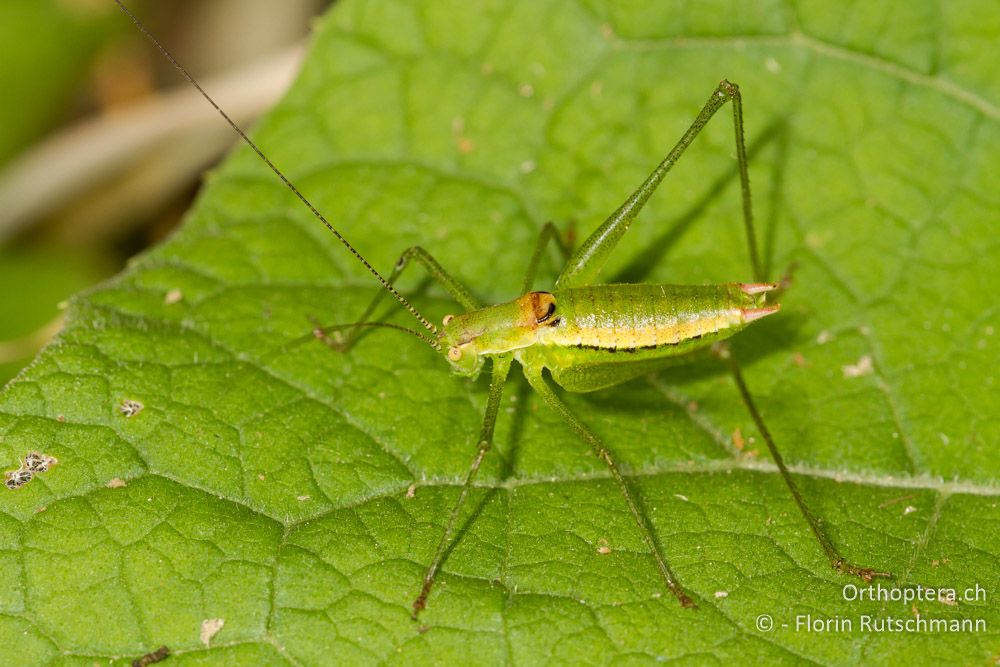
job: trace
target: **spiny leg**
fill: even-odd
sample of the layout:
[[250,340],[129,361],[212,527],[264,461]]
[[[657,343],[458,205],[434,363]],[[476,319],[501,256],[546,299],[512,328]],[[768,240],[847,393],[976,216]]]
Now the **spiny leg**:
[[859,566],[845,560],[822,529],[821,520],[816,517],[807,505],[776,446],[774,440],[752,398],[737,361],[726,344],[721,344],[714,348],[716,355],[727,363],[741,397],[757,428],[764,440],[781,476],[831,564],[832,567],[842,573],[856,575],[867,581],[877,577],[882,578],[891,578],[891,573],[878,571],[872,568]]
[[[400,256],[387,280],[388,285],[393,285],[412,258],[423,265],[433,279],[440,284],[467,310],[473,310],[483,306],[462,284],[449,273],[425,250],[419,246],[413,246],[406,249]],[[342,351],[348,350],[356,340],[365,322],[367,322],[388,292],[384,289],[380,289],[355,325],[349,328],[345,335],[334,338],[325,335],[324,330],[318,327],[315,329],[317,338],[335,349]]]
[[531,290],[535,277],[538,265],[549,243],[555,242],[564,260],[568,261],[571,253],[569,245],[563,238],[554,224],[550,221],[544,224],[539,234],[525,274],[520,293],[524,294]]
[[539,371],[532,372],[525,368],[525,374],[530,384],[541,396],[544,402],[559,415],[581,438],[587,442],[598,458],[605,462],[622,493],[630,512],[638,527],[643,540],[655,560],[660,575],[666,586],[677,598],[683,607],[696,607],[695,603],[684,591],[679,584],[661,552],[650,527],[640,511],[634,499],[627,482],[621,473],[610,452],[599,437],[569,409],[567,405],[555,394]]
[[509,355],[499,355],[492,358],[492,378],[476,454],[470,467],[456,503],[449,516],[444,532],[424,577],[421,592],[413,603],[413,619],[417,620],[419,614],[426,606],[427,599],[433,585],[437,571],[446,553],[452,542],[459,517],[473,482],[486,455],[492,446],[495,427],[503,390],[510,367],[512,359]]
[[610,215],[594,233],[583,242],[567,263],[556,283],[556,289],[594,284],[600,271],[618,242],[623,236],[647,201],[686,149],[723,104],[732,100],[738,167],[740,176],[744,219],[751,262],[755,280],[762,281],[763,275],[753,223],[747,156],[743,132],[742,99],[737,85],[723,79],[712,94],[692,124],[674,147],[650,175],[617,210]]

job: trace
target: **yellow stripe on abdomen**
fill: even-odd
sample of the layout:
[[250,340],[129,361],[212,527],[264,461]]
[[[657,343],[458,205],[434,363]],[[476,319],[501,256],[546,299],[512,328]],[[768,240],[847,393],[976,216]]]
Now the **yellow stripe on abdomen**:
[[608,349],[640,349],[676,344],[740,324],[742,315],[738,308],[721,312],[708,313],[683,320],[671,318],[652,324],[632,326],[615,318],[585,316],[539,331],[539,342],[546,345]]

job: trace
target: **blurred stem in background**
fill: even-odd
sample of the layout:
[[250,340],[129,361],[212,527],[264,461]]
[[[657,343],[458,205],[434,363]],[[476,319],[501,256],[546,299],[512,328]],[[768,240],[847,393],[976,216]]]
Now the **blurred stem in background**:
[[[179,221],[197,187],[202,172],[216,162],[234,141],[231,131],[149,45],[110,0],[2,0],[0,6],[0,84],[6,101],[0,112],[0,386],[13,377],[62,326],[58,304],[73,294],[118,271],[129,257],[164,237]],[[328,3],[321,0],[216,0],[212,2],[132,0],[130,5],[239,123],[249,124],[276,102],[296,72],[311,19]]]

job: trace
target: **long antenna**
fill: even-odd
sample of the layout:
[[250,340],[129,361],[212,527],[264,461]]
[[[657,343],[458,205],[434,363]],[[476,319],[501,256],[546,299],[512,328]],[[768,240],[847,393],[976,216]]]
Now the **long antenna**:
[[289,179],[262,151],[248,136],[244,130],[227,114],[201,86],[197,81],[156,38],[148,30],[138,17],[125,6],[121,0],[114,0],[120,9],[136,26],[139,30],[181,74],[211,105],[240,137],[314,215],[381,284],[390,294],[434,336],[432,344],[435,349],[441,349],[436,340],[438,331],[436,326],[419,313],[354,247],[319,211]]

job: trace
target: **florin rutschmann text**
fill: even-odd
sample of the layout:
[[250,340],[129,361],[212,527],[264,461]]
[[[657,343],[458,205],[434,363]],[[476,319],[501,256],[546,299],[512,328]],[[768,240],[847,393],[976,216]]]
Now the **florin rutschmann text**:
[[[968,633],[982,633],[987,631],[986,619],[964,616],[959,610],[968,612],[987,600],[987,591],[978,584],[967,587],[928,587],[920,585],[901,587],[886,586],[879,584],[861,585],[850,583],[842,587],[842,598],[848,602],[900,603],[907,611],[903,613],[869,613],[824,615],[812,613],[795,614],[789,621],[776,620],[770,613],[758,614],[755,623],[758,632],[770,632],[778,628],[797,632],[820,633],[917,633],[926,634],[959,632]],[[928,614],[927,603],[937,612]]]

